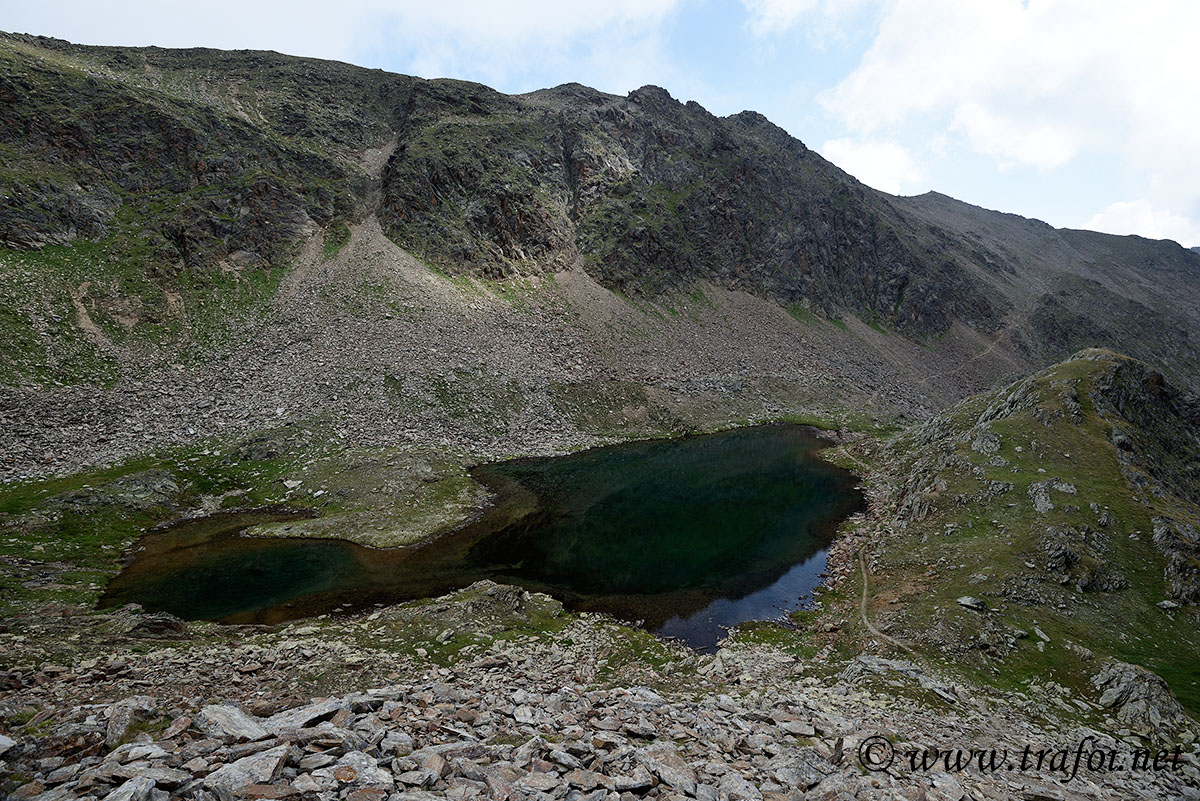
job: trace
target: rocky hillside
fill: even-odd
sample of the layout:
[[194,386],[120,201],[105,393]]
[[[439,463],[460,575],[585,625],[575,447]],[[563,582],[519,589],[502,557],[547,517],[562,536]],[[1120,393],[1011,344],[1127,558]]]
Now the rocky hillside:
[[[934,799],[1200,797],[1194,768],[1069,778],[1052,772],[904,771],[865,775],[850,755],[873,735],[899,745],[1071,747],[1089,734],[1107,748],[1175,746],[1198,755],[1196,664],[1200,656],[1200,404],[1200,254],[1169,242],[1064,230],[934,195],[898,199],[866,188],[754,112],[720,118],[651,86],[618,98],[572,84],[514,97],[460,81],[428,80],[270,53],[92,47],[3,33],[0,57],[0,795],[37,799],[390,798],[766,801],[892,796]],[[410,544],[462,523],[487,499],[465,469],[477,462],[776,420],[816,423],[843,444],[836,454],[870,485],[870,507],[833,546],[830,587],[813,613],[740,627],[715,656],[701,656],[605,617],[568,614],[552,599],[486,583],[437,599],[271,627],[219,627],[126,608],[97,612],[95,602],[143,532],[164,521],[240,509],[305,515],[295,530],[377,546]]]
[[[1200,579],[1200,402],[1173,387],[1148,365],[1104,351],[1088,350],[1002,390],[974,397],[904,434],[874,456],[880,472],[870,518],[861,530],[870,541],[870,593],[863,605],[881,634],[936,659],[970,667],[978,677],[1010,687],[1049,680],[1075,688],[1099,704],[1119,697],[1109,691],[1113,677],[1138,670],[1124,663],[1133,663],[1160,675],[1194,714],[1200,707],[1194,667],[1200,657],[1197,602]],[[1149,726],[1156,715],[1144,709],[1127,720]]]
[[[483,581],[449,596],[332,621],[297,624],[266,631],[240,627],[221,630],[128,609],[109,615],[44,618],[36,624],[40,660],[0,676],[0,746],[0,790],[14,799],[329,799],[427,801],[494,797],[602,801],[692,798],[705,801],[836,801],[849,798],[1002,799],[1193,799],[1200,791],[1200,775],[1192,762],[1200,746],[1181,746],[1179,763],[1164,762],[1158,770],[1129,770],[1133,750],[1156,740],[1098,733],[1094,717],[1067,703],[1067,690],[1037,685],[983,702],[984,689],[928,671],[905,659],[831,656],[826,635],[744,631],[715,655],[700,656],[595,615],[571,616],[549,597]],[[996,749],[995,769],[975,770],[953,755],[914,769],[906,753],[961,748]],[[1114,754],[1123,771],[1072,770],[1073,749],[1087,736],[1086,748]],[[896,757],[888,770],[864,771],[859,749],[880,737],[895,745]],[[1053,768],[1020,763],[1023,746],[1069,756]],[[1154,698],[1156,710],[1173,710],[1170,699]]]
[[[249,302],[271,292],[270,269],[284,265],[303,234],[321,228],[340,239],[345,226],[376,212],[386,236],[428,264],[453,273],[501,278],[581,268],[608,289],[643,298],[690,292],[698,281],[749,293],[832,320],[852,317],[930,345],[960,324],[1016,361],[1045,364],[1083,345],[1106,345],[1159,364],[1187,385],[1196,381],[1200,257],[1171,243],[1072,232],[974,208],[938,196],[898,199],[866,188],[756,113],[720,118],[651,86],[618,98],[573,84],[512,97],[463,81],[426,80],[268,53],[86,47],[10,34],[0,39],[0,146],[5,152],[0,237],[9,248],[44,252],[30,267],[71,275],[76,294],[111,340],[133,332],[158,343],[181,335],[183,316],[220,318],[241,311],[227,299],[236,285]],[[5,323],[35,345],[57,326],[19,317]]]

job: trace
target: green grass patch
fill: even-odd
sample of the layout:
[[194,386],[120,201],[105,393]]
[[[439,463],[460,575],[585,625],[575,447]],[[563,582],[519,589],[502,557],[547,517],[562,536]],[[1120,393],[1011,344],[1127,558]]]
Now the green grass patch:
[[736,643],[771,648],[804,660],[812,659],[819,649],[808,634],[777,622],[765,621],[752,621],[738,625],[734,631],[734,639]]
[[9,564],[0,575],[0,616],[20,615],[52,601],[88,607],[95,605],[109,578],[120,570],[123,552],[151,526],[176,518],[205,499],[220,500],[221,509],[282,505],[319,510],[318,518],[292,523],[292,536],[335,536],[371,545],[408,543],[459,523],[482,503],[488,493],[471,479],[457,458],[440,451],[391,449],[346,450],[338,446],[329,424],[318,420],[260,433],[235,442],[206,444],[144,456],[114,467],[56,479],[0,486],[0,554]]
[[349,241],[352,232],[344,220],[338,220],[330,225],[325,232],[322,245],[324,261],[328,261],[335,257]]
[[823,319],[801,304],[795,303],[785,307],[790,316],[806,326],[815,326],[820,324]]

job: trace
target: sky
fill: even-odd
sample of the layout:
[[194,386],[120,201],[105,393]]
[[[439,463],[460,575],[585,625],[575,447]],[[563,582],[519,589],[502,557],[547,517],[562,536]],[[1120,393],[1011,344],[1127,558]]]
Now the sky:
[[574,81],[620,95],[647,84],[660,85],[681,101],[695,100],[717,116],[757,110],[864,183],[889,193],[911,195],[935,190],[981,206],[1045,220],[1056,226],[1174,239],[1187,247],[1200,245],[1200,0],[609,0],[599,3],[542,0],[476,1],[347,0],[122,2],[0,0],[0,29],[54,36],[81,43],[261,49],[338,60],[407,74],[475,80],[512,94]]

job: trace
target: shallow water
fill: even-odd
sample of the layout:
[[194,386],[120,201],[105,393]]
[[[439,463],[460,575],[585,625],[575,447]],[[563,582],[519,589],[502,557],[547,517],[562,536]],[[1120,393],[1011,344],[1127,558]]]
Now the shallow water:
[[852,475],[818,458],[821,442],[810,429],[797,426],[764,426],[683,439],[631,443],[550,459],[526,459],[475,468],[473,475],[496,492],[496,502],[473,524],[419,546],[381,551],[338,541],[247,538],[238,533],[249,526],[282,516],[226,514],[180,524],[146,535],[129,567],[112,581],[101,605],[135,602],[189,619],[215,619],[230,622],[274,622],[334,610],[436,595],[485,577],[551,593],[572,608],[609,612],[705,649],[714,645],[726,626],[753,619],[771,619],[804,606],[825,565],[825,549],[838,522],[863,504]]

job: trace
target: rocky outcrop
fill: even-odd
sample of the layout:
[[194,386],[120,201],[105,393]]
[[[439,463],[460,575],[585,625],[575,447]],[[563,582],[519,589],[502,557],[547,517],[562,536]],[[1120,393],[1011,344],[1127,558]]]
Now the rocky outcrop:
[[1107,562],[1111,549],[1109,538],[1098,530],[1087,526],[1070,527],[1049,526],[1040,543],[1046,558],[1045,567],[1060,584],[1072,584],[1080,592],[1113,592],[1128,587],[1128,580]]
[[1102,693],[1099,702],[1102,706],[1113,711],[1121,722],[1140,732],[1164,739],[1171,737],[1189,724],[1189,720],[1173,693],[1163,679],[1152,672],[1137,666],[1120,662],[1111,662],[1092,678],[1093,685]]
[[40,45],[70,49],[65,43],[19,37],[3,43],[5,57],[0,62],[0,143],[18,156],[10,162],[5,199],[0,204],[0,243],[11,248],[31,248],[78,239],[104,240],[112,257],[141,262],[146,273],[172,264],[198,271],[238,252],[264,265],[280,260],[305,226],[355,214],[354,173],[334,159],[276,138],[272,132],[204,104],[179,98],[135,80],[113,80],[119,60],[90,74],[60,67],[41,56]]
[[1165,558],[1164,578],[1167,596],[1183,603],[1195,603],[1200,600],[1200,533],[1194,525],[1162,515],[1154,519],[1153,542]]
[[[985,327],[995,324],[1002,309],[982,294],[958,263],[948,258],[938,263],[885,198],[856,183],[786,133],[753,113],[719,119],[694,103],[680,103],[659,87],[646,86],[621,98],[570,85],[509,99],[479,87],[460,100],[454,116],[405,129],[384,175],[383,224],[399,243],[454,268],[499,276],[567,264],[581,257],[601,283],[636,295],[685,288],[697,277],[792,303],[803,300],[835,317],[844,309],[869,319],[886,319],[907,330],[929,332],[944,329],[954,317]],[[417,87],[412,116],[434,117],[434,104],[448,99]]]
[[[1158,370],[1143,362],[1131,359],[1112,359],[1112,366],[1099,376],[1090,394],[1098,412],[1112,425],[1111,438],[1128,481],[1149,498],[1169,493],[1182,498],[1200,499],[1200,398],[1174,385]],[[1080,358],[1111,359],[1113,354],[1103,351],[1090,350],[1079,354]]]
[[[1200,536],[1195,523],[1200,519],[1200,399],[1175,387],[1157,370],[1134,360],[1120,360],[1100,377],[1091,394],[1098,411],[1112,424],[1111,439],[1123,473],[1130,486],[1149,505],[1160,499],[1179,499],[1171,514],[1157,515],[1153,520],[1152,541],[1165,560],[1164,579],[1166,596],[1182,603],[1195,603],[1200,597]],[[1088,352],[1091,358],[1101,358],[1102,354]]]
[[[933,653],[1004,675],[1022,671],[1031,681],[1051,666],[1093,676],[1107,661],[1135,662],[1158,671],[1189,705],[1191,691],[1185,680],[1196,657],[1192,646],[1200,562],[1196,481],[1200,444],[1196,439],[1195,401],[1145,364],[1107,351],[1091,349],[1009,386],[971,398],[896,437],[874,461],[882,465],[863,538],[870,543],[871,589],[880,594],[873,613],[878,628],[918,653]],[[1173,720],[1173,709],[1158,692],[1169,690],[1162,678],[1111,668],[1097,685],[1104,707],[1116,711],[1133,704],[1120,720],[1154,727]]]
[[110,506],[117,506],[128,511],[142,511],[170,506],[181,489],[173,473],[164,469],[151,469],[124,476],[95,488],[68,491],[48,499],[47,505],[54,511],[79,514]]

